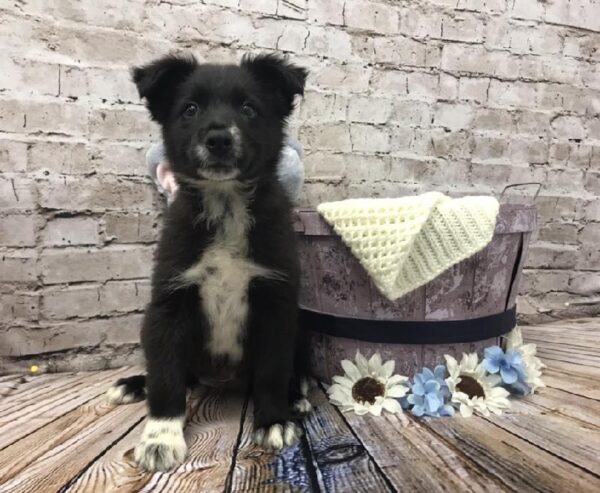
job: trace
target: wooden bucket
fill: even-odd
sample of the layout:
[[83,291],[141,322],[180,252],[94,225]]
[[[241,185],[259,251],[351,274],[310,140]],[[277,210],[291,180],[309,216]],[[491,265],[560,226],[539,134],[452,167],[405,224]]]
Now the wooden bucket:
[[533,205],[501,204],[494,237],[487,247],[475,255],[455,265],[427,284],[393,302],[381,295],[364,269],[333,230],[314,209],[297,209],[295,227],[298,236],[301,265],[300,304],[303,328],[309,334],[313,374],[328,384],[332,376],[343,373],[340,363],[341,359],[353,359],[358,349],[367,357],[378,351],[384,360],[395,359],[396,373],[411,376],[426,366],[430,368],[444,363],[443,354],[450,354],[458,358],[464,352],[477,352],[481,355],[485,348],[496,343],[500,334],[509,331],[514,325],[519,281],[530,238],[536,224],[536,209]]

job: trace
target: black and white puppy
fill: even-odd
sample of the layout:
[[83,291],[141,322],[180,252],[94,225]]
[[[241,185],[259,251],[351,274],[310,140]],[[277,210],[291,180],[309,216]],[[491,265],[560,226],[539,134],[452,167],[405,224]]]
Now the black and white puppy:
[[298,440],[299,428],[293,421],[294,413],[311,410],[301,378],[305,375],[297,321],[299,267],[291,216],[291,205],[275,175],[287,119],[293,109],[295,95],[303,93],[307,72],[275,55],[260,55],[243,59],[240,65],[200,65],[193,57],[169,56],[133,70],[133,78],[154,120],[161,125],[167,154],[180,187],[174,202],[169,206],[155,257],[151,299],[146,311],[141,333],[148,374],[120,380],[108,391],[109,400],[119,404],[148,398],[149,416],[134,458],[146,470],[168,470],[183,462],[186,452],[183,430],[187,388],[196,382],[213,378],[248,382],[254,402],[254,441],[270,449],[280,449]]

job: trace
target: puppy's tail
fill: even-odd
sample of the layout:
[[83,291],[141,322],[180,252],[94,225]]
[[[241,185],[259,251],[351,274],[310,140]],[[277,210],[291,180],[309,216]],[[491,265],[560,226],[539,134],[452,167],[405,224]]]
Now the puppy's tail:
[[134,403],[145,399],[146,395],[146,375],[136,375],[120,379],[109,388],[106,393],[106,398],[109,403],[115,405]]

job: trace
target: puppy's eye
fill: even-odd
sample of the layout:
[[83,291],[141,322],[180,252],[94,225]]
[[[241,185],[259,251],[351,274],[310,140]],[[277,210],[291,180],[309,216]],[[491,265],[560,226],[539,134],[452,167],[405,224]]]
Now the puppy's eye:
[[188,104],[187,104],[183,113],[184,117],[191,117],[195,116],[199,109],[198,105],[194,103],[190,103]]
[[241,110],[242,114],[251,119],[255,118],[258,114],[257,111],[252,104],[246,102],[242,105]]

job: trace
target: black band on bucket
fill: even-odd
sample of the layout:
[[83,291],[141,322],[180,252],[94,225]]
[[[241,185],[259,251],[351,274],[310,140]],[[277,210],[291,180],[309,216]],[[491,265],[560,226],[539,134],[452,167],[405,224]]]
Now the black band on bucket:
[[377,343],[412,344],[444,344],[473,342],[492,338],[508,333],[516,326],[516,305],[504,312],[479,318],[460,320],[428,321],[401,321],[348,318],[315,312],[304,308],[300,310],[301,324],[304,329],[322,333],[327,335]]

